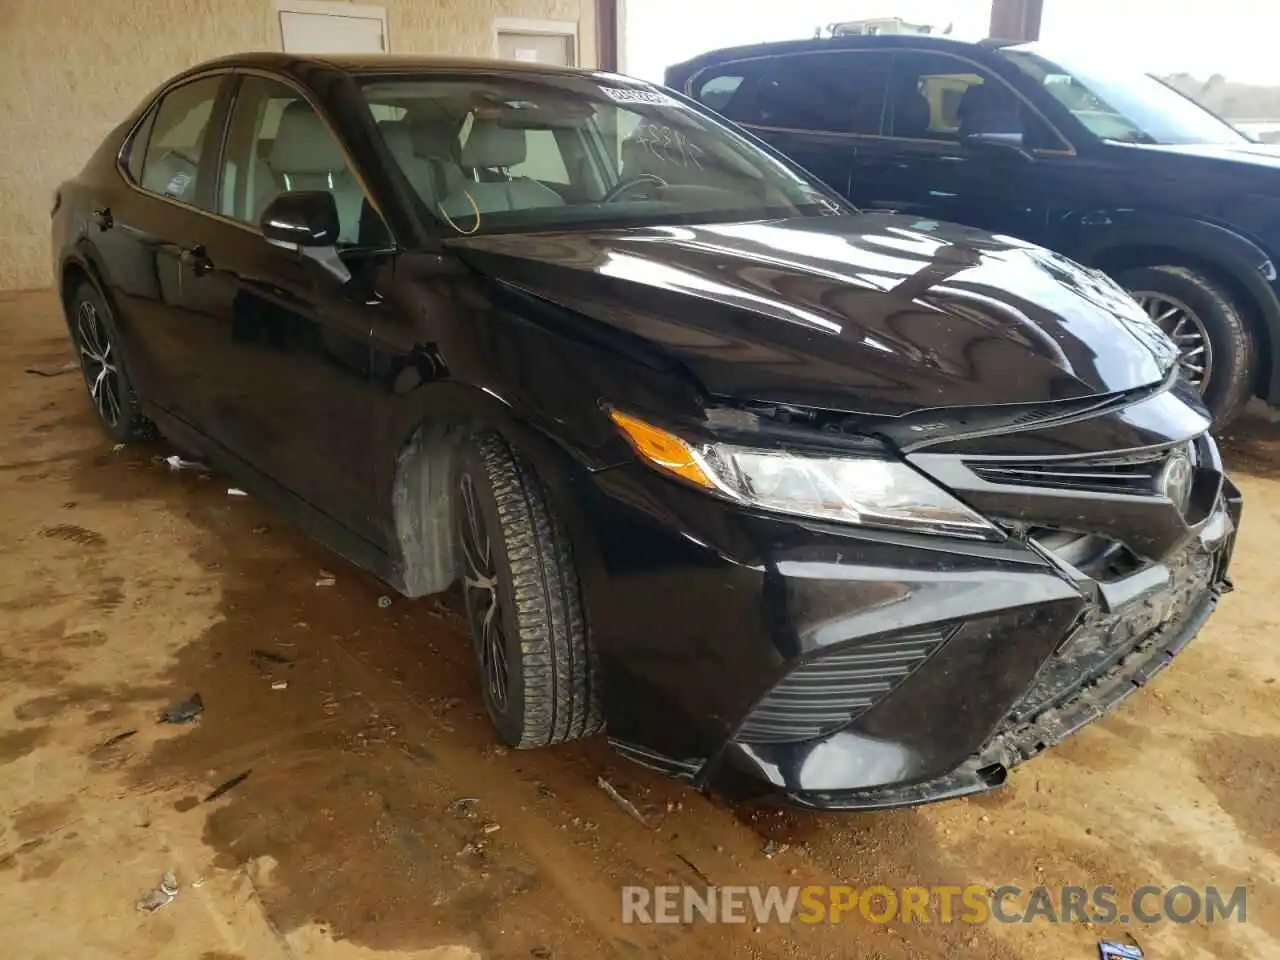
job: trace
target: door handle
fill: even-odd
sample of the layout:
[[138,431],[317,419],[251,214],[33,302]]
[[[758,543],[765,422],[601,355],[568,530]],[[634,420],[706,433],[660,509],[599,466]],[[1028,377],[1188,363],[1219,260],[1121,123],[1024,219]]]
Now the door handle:
[[203,244],[199,244],[192,247],[180,249],[180,258],[184,264],[189,265],[194,275],[202,276],[213,270],[213,265]]
[[105,231],[112,228],[113,224],[113,218],[109,207],[97,207],[92,209],[91,214],[93,221],[100,231]]

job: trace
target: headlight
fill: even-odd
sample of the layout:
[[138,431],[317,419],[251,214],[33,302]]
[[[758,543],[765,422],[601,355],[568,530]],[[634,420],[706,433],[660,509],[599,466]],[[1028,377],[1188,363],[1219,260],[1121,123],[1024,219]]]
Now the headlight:
[[897,460],[862,457],[816,456],[777,449],[754,448],[724,443],[693,443],[639,419],[615,410],[610,413],[638,454],[649,465],[729,499],[764,510],[845,523],[989,539],[1000,535],[994,526],[910,466]]

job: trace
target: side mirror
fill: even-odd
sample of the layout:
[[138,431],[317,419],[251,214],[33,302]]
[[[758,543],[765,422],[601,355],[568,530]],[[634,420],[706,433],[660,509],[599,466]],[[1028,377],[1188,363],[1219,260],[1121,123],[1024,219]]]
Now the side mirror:
[[1027,159],[1031,157],[1024,144],[1024,135],[1020,132],[999,133],[995,132],[978,132],[965,134],[962,138],[962,144],[976,152],[991,152],[1015,153]]
[[278,194],[264,210],[260,220],[260,226],[265,238],[276,245],[287,247],[336,247],[340,226],[336,204],[332,194],[326,191],[295,191]]
[[301,255],[315,261],[344,284],[351,279],[351,274],[338,255],[336,247],[341,229],[336,203],[332,194],[326,191],[291,191],[277,195],[267,206],[260,217],[260,228],[266,241],[272,245],[297,252]]

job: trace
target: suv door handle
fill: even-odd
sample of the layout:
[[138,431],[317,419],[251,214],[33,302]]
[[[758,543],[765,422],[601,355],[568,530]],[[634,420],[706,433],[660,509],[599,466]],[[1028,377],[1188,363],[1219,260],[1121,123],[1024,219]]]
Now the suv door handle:
[[102,232],[112,228],[113,224],[113,218],[109,207],[97,207],[92,209],[91,214],[93,221]]
[[180,258],[184,264],[189,265],[194,275],[202,276],[213,270],[213,264],[207,254],[206,248],[201,243],[192,247],[180,249]]

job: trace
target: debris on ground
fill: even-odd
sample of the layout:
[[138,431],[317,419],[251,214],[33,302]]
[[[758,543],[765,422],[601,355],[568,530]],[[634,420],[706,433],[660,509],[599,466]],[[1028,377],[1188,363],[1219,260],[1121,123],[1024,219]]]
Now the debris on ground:
[[127,444],[122,442],[113,445],[112,450],[113,453],[117,453],[126,448]]
[[392,600],[390,596],[383,595],[379,597],[377,603],[379,608],[386,609],[392,605]]
[[597,778],[598,784],[613,801],[633,818],[648,828],[651,828],[643,814],[608,781],[602,775]]
[[251,532],[256,535],[266,534],[270,529],[270,527],[266,525],[253,526]]
[[330,587],[335,585],[336,581],[335,575],[327,570],[321,569],[318,574],[318,578],[315,584],[318,587]]
[[223,782],[216,787],[204,798],[203,802],[208,803],[214,801],[245,781],[250,775],[253,770],[249,769]]
[[135,729],[130,729],[112,736],[99,745],[98,750],[110,748],[134,736],[138,731]]
[[1144,960],[1144,955],[1142,950],[1135,940],[1128,944],[1123,944],[1113,941],[1101,940],[1098,945],[1099,949],[1099,960]]
[[72,360],[56,367],[29,367],[25,369],[25,373],[44,377],[56,377],[80,369],[80,364]]
[[204,705],[201,695],[197,692],[187,699],[172,704],[162,712],[159,719],[160,723],[180,724],[190,722],[204,711]]
[[283,690],[288,688],[288,682],[284,680],[278,681],[274,681],[271,685],[271,690]]
[[485,834],[491,834],[500,830],[501,828],[500,824],[493,822],[487,822],[482,827],[482,832]]
[[268,665],[283,666],[292,666],[294,662],[292,658],[261,648],[254,648],[250,653],[250,658],[259,669],[265,669]]
[[165,463],[172,472],[188,471],[206,473],[210,470],[203,462],[187,460],[175,454],[167,456],[155,456],[152,461]]
[[539,946],[531,949],[530,956],[536,960],[551,960],[553,955],[551,949],[547,947]]
[[761,851],[766,859],[772,859],[776,856],[784,852],[789,848],[789,844],[781,843],[769,838],[763,846]]
[[463,797],[453,801],[450,805],[450,809],[454,814],[468,818],[474,818],[475,814],[474,809],[480,802],[479,798],[471,797]]
[[708,886],[713,886],[708,876],[692,862],[689,858],[677,853],[677,858],[683,862],[702,882]]
[[247,497],[248,495],[243,489],[235,487],[229,487],[227,490],[227,495],[235,497]]
[[139,911],[148,913],[153,912],[171,902],[176,898],[179,888],[174,870],[169,870],[164,873],[159,884],[144,894],[137,902],[136,906]]

